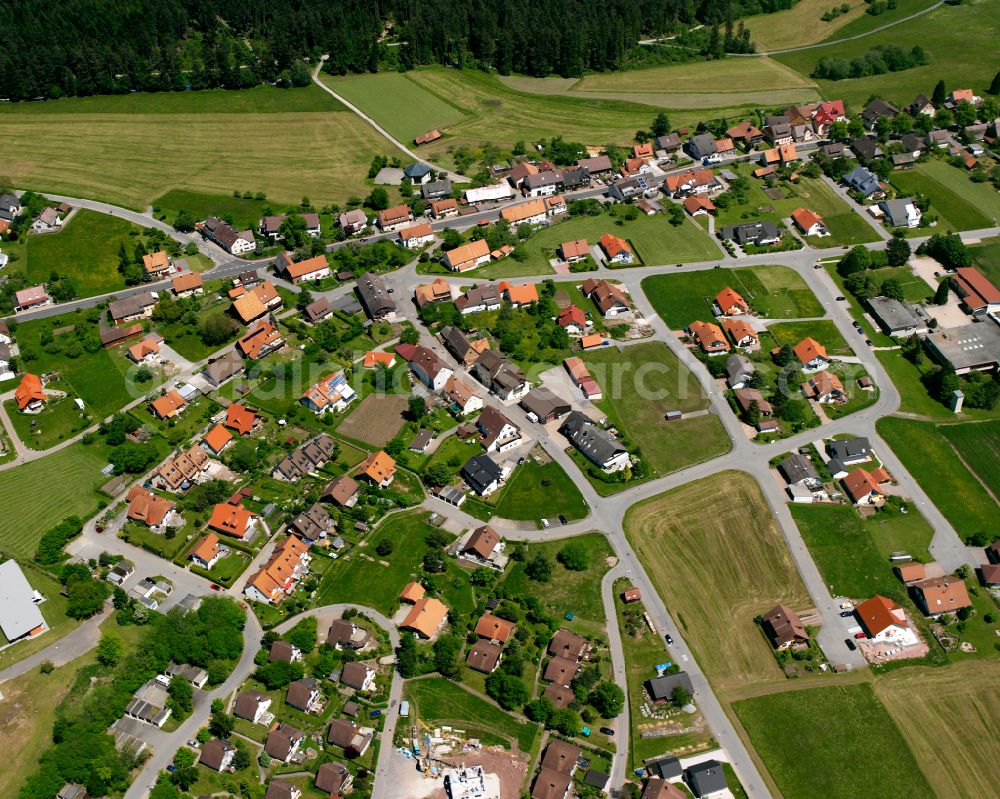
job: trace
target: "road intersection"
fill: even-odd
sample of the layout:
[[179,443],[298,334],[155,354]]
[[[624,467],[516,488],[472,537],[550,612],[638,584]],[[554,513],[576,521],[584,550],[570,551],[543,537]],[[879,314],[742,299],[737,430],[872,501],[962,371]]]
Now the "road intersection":
[[[589,517],[554,530],[529,530],[493,524],[508,541],[542,541],[600,530],[607,536],[619,561],[602,583],[615,680],[624,686],[624,655],[614,614],[613,581],[621,576],[639,587],[659,632],[672,634],[671,656],[683,661],[694,683],[698,705],[750,798],[771,796],[769,790],[738,731],[721,704],[627,539],[623,525],[627,510],[640,501],[728,469],[747,471],[757,481],[777,522],[804,583],[824,622],[818,638],[830,661],[864,669],[864,658],[845,647],[838,616],[839,608],[820,575],[791,516],[783,493],[769,471],[769,460],[823,436],[845,433],[867,436],[895,479],[935,530],[930,553],[949,571],[965,563],[976,565],[980,555],[965,546],[958,535],[878,434],[875,421],[898,410],[901,397],[861,334],[854,329],[848,307],[835,299],[840,291],[824,269],[813,269],[818,259],[841,256],[843,249],[832,248],[823,250],[802,250],[734,259],[723,257],[708,262],[611,270],[600,266],[599,275],[622,281],[638,311],[651,323],[656,339],[664,342],[696,377],[709,402],[709,410],[720,419],[731,441],[730,452],[602,498],[584,478],[575,479],[591,510]],[[821,427],[767,445],[751,442],[709,373],[656,314],[642,291],[641,280],[652,275],[687,273],[714,268],[746,267],[774,263],[794,269],[812,290],[879,389],[878,399],[869,407]],[[230,678],[196,706],[195,712],[170,739],[171,745],[156,751],[126,795],[126,799],[144,799],[158,772],[172,760],[174,742],[182,746],[207,719],[210,698],[229,696],[251,672],[262,631],[252,611],[248,616],[243,657]],[[105,550],[143,563],[143,557],[155,562],[157,573],[182,581],[190,593],[209,594],[209,582],[113,537],[101,536],[91,523],[69,549],[74,555],[88,557]],[[514,405],[503,409],[571,475],[578,475],[578,469],[563,447]],[[415,286],[430,280],[412,264],[385,277],[399,299],[401,317],[417,320],[409,299]],[[612,786],[620,787],[628,774],[628,711],[616,721],[618,749],[613,763]],[[204,275],[210,279],[229,277],[247,269],[265,267],[269,264],[213,254],[216,265]],[[54,198],[124,217],[143,225],[152,225],[150,216],[76,198]],[[17,315],[19,320],[46,317],[105,301],[105,297],[87,299]],[[471,227],[483,219],[495,219],[499,211],[493,210],[434,224],[434,228]],[[480,522],[431,497],[423,506],[471,526]],[[396,715],[389,714],[379,759],[378,776],[386,775],[383,759],[392,748],[391,729]],[[450,363],[452,357],[418,324],[422,341]],[[517,278],[526,281],[575,281],[579,278],[546,275]],[[475,280],[472,276],[443,276],[452,286],[466,285]],[[967,239],[998,235],[999,229],[963,233]],[[312,292],[316,296],[344,296],[352,287],[343,286],[330,292]],[[401,693],[401,680],[395,675],[391,691],[397,706]],[[113,296],[166,287],[165,283],[145,285]],[[193,238],[170,230],[172,236],[185,243]],[[376,799],[388,798],[376,779]],[[866,246],[881,250],[885,240]],[[392,636],[398,635],[391,623],[386,626]],[[323,608],[310,611],[314,616],[330,609]],[[388,238],[379,234],[367,240]]]

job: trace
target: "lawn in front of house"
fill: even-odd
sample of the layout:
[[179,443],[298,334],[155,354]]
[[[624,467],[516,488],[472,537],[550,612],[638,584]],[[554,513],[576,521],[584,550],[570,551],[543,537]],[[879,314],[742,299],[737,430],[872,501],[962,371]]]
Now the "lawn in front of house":
[[486,702],[453,682],[435,676],[408,681],[404,687],[405,695],[411,704],[411,717],[420,719],[433,727],[448,724],[464,730],[469,737],[481,737],[477,733],[486,733],[485,745],[503,744],[508,750],[515,742],[522,754],[531,752],[540,731],[538,725],[517,719],[506,712]]
[[[424,537],[435,529],[426,523],[427,513],[419,509],[391,515],[368,534],[363,546],[357,547],[348,555],[340,558],[324,575],[317,593],[316,605],[323,605],[359,601],[359,590],[363,591],[365,604],[385,614],[391,614],[398,605],[398,595],[405,585],[417,576],[423,555],[427,548],[424,543]],[[379,556],[374,549],[386,537],[394,543],[393,552],[386,556]]]
[[26,276],[31,284],[48,283],[53,272],[72,279],[77,288],[78,296],[86,297],[126,288],[124,278],[118,270],[120,246],[124,246],[130,258],[139,239],[134,234],[142,232],[142,228],[118,217],[79,208],[59,232],[28,237]]
[[651,341],[617,348],[608,347],[582,354],[583,359],[602,389],[603,399],[596,404],[608,417],[609,421],[625,433],[632,443],[640,447],[644,456],[658,473],[664,474],[724,453],[730,448],[728,438],[718,418],[711,414],[672,422],[664,420],[668,410],[690,412],[707,408],[708,402],[696,378],[663,342]]
[[202,395],[186,405],[179,416],[166,420],[157,418],[148,407],[138,406],[129,412],[143,424],[149,426],[158,432],[172,445],[183,444],[210,421],[213,416],[223,408],[208,396]]
[[859,780],[864,779],[864,795],[873,799],[907,799],[911,797],[934,795],[900,729],[875,694],[871,685],[865,683],[856,685],[841,685],[771,694],[735,702],[732,707],[783,796],[831,799],[852,799],[858,795]]
[[435,465],[444,465],[452,475],[458,475],[462,467],[469,459],[484,452],[483,447],[474,439],[464,441],[456,435],[450,435],[442,440],[428,461],[424,464],[423,471]]
[[901,394],[900,412],[932,417],[938,417],[942,420],[988,420],[1000,417],[1000,405],[991,410],[972,408],[964,404],[961,414],[957,415],[930,395],[922,379],[926,375],[932,374],[937,367],[931,360],[925,357],[920,366],[914,364],[902,355],[901,350],[876,351],[876,356]]
[[168,221],[173,221],[181,211],[185,211],[197,222],[212,216],[231,218],[237,230],[250,229],[256,231],[260,220],[268,209],[275,214],[285,212],[285,206],[264,200],[201,192],[182,189],[172,189],[154,200],[154,206],[158,208],[161,214],[166,214]]
[[502,491],[495,508],[496,514],[502,518],[516,520],[533,520],[541,518],[553,518],[563,515],[572,520],[584,518],[589,510],[585,500],[577,487],[559,464],[551,460],[541,465],[533,458],[529,458],[524,464],[517,466]]
[[[563,624],[587,634],[595,634],[605,629],[604,612],[601,594],[601,580],[610,567],[607,561],[612,555],[612,550],[603,534],[595,532],[567,539],[525,544],[526,561],[512,563],[502,584],[510,595],[536,596],[549,612]],[[587,551],[588,568],[583,571],[571,571],[557,561],[558,552],[570,542],[582,545]],[[551,579],[547,582],[540,582],[530,579],[525,573],[525,563],[540,554],[553,562]],[[572,621],[564,620],[568,612],[575,614]],[[514,545],[507,543],[508,551]]]
[[864,521],[854,508],[846,505],[830,506],[791,504],[792,516],[828,588],[833,595],[863,600],[877,593],[888,594],[902,594],[902,586],[893,574],[889,555],[895,551],[905,551],[915,558],[927,558],[927,550],[933,531],[913,506],[908,515],[880,513]]
[[853,355],[853,352],[833,322],[829,320],[814,320],[802,322],[784,322],[770,326],[768,330],[773,336],[779,346],[789,345],[793,347],[806,337],[811,337],[824,347],[830,356],[843,355]]
[[[990,520],[996,517],[998,505],[960,459],[939,426],[934,423],[895,417],[886,417],[878,421],[876,428],[937,507],[961,535],[968,536],[980,531],[990,533],[995,527]],[[915,441],[921,442],[918,448],[912,445]]]
[[781,678],[781,670],[753,618],[779,603],[801,610],[812,604],[756,480],[744,472],[726,471],[663,493],[629,508],[624,521],[624,530],[654,585],[717,691]]
[[729,287],[740,293],[758,315],[774,318],[818,317],[823,315],[823,308],[815,296],[795,270],[781,266],[754,266],[756,267],[720,270],[712,269],[673,275],[658,275],[642,280],[642,290],[656,311],[671,329],[682,329],[695,320],[712,321],[714,297],[724,288]]
[[[46,450],[95,423],[95,419],[85,410],[81,411],[74,401],[72,392],[66,397],[50,399],[39,413],[29,414],[20,412],[14,399],[6,400],[4,405],[17,436],[26,447],[37,451]],[[49,385],[52,390],[66,390],[70,387],[64,383],[57,382]]]

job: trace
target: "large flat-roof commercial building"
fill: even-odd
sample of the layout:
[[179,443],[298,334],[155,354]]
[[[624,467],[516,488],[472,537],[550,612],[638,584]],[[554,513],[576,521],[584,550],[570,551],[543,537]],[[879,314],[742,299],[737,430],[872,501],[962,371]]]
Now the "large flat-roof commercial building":
[[1000,327],[991,320],[938,331],[929,334],[925,339],[933,353],[940,361],[949,363],[958,375],[964,374],[974,371],[990,371],[1000,367]]
[[47,629],[46,623],[35,601],[35,593],[25,577],[19,565],[13,559],[0,564],[0,629],[8,641],[12,642],[30,635],[38,635]]

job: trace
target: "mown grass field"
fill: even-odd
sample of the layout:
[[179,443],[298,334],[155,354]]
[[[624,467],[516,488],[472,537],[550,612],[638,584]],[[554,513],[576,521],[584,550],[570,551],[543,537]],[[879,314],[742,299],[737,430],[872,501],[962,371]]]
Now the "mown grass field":
[[690,412],[708,407],[707,399],[693,374],[685,367],[663,342],[647,342],[620,348],[609,347],[583,354],[583,359],[601,387],[604,399],[596,403],[612,422],[642,449],[643,454],[658,473],[665,474],[725,453],[731,446],[719,419],[711,414],[667,423],[664,416],[669,409]]
[[984,484],[995,497],[1000,497],[1000,431],[1000,420],[977,424],[943,425],[938,430],[957,451],[959,456]]
[[863,599],[876,593],[899,594],[902,588],[893,573],[889,555],[895,551],[906,551],[915,558],[926,559],[933,530],[913,506],[907,515],[895,514],[879,514],[864,521],[851,506],[813,506],[792,504],[791,511],[795,522],[832,595]]
[[622,72],[599,73],[587,76],[572,85],[567,94],[571,96],[589,95],[601,97],[627,96],[641,102],[677,110],[718,109],[734,109],[805,102],[818,97],[814,82],[804,75],[799,74],[768,58],[728,59],[712,62],[695,62]]
[[[365,604],[389,615],[398,605],[398,596],[405,584],[413,579],[426,549],[423,537],[434,529],[425,522],[426,513],[418,510],[391,515],[367,536],[367,546],[357,549],[347,558],[341,558],[325,574],[319,588],[316,603],[322,605],[358,601],[358,586],[364,586]],[[375,547],[384,538],[390,538],[395,545],[394,552],[383,558],[375,554]],[[383,560],[389,565],[381,565]]]
[[[212,194],[262,190],[276,202],[298,202],[304,194],[320,205],[368,193],[364,179],[373,154],[401,155],[369,126],[316,86],[292,90],[263,87],[248,90],[177,93],[70,99],[30,104],[5,104],[0,110],[0,132],[9,150],[24,153],[24,157],[9,161],[4,171],[17,184],[55,193],[96,198],[142,210],[173,187]],[[259,169],[247,165],[268,165]]]
[[829,320],[817,320],[801,322],[783,322],[767,328],[781,347],[787,344],[794,346],[806,337],[811,337],[825,347],[829,355],[851,355],[853,352],[833,322]]
[[[600,586],[603,575],[610,569],[606,559],[612,556],[612,549],[602,533],[592,533],[570,539],[546,541],[526,545],[528,560],[540,553],[554,561],[552,577],[546,584],[531,580],[524,574],[524,562],[514,562],[502,584],[513,595],[520,594],[538,597],[548,611],[572,628],[588,633],[596,633],[605,630],[604,613]],[[582,543],[587,549],[589,558],[587,570],[582,571],[570,571],[556,561],[557,552],[570,541]],[[563,621],[567,612],[573,612],[576,618],[571,622]]]
[[726,270],[710,270],[674,275],[657,275],[642,280],[642,290],[657,312],[671,329],[682,329],[695,320],[711,321],[714,297],[724,288],[730,287],[742,295],[761,314],[771,318],[797,318],[823,316],[823,309],[818,300],[798,274],[790,268],[779,266],[763,266]]
[[324,81],[349,102],[365,111],[368,115],[377,120],[391,134],[404,143],[410,143],[415,137],[434,129],[442,129],[465,119],[466,113],[447,100],[421,88],[408,74],[392,72],[338,78],[324,77]]
[[733,708],[785,799],[853,799],[861,794],[870,799],[908,799],[912,797],[934,795],[898,726],[879,701],[870,685],[859,684],[777,693],[735,702]]
[[543,517],[552,518],[564,515],[570,519],[584,518],[588,512],[588,507],[581,493],[562,467],[555,460],[540,465],[532,458],[515,469],[496,506],[496,514],[503,518],[517,520],[531,520]]
[[96,511],[98,498],[94,490],[106,481],[99,472],[108,463],[100,450],[76,443],[57,452],[0,473],[0,505],[4,510],[0,515],[0,548],[6,553],[29,559],[34,555],[39,539],[44,532],[68,516],[75,514],[84,517]]
[[[674,227],[661,215],[649,217],[641,215],[636,219],[619,224],[606,213],[595,216],[575,216],[565,221],[543,228],[529,238],[525,246],[529,257],[519,264],[523,274],[540,274],[552,271],[548,259],[558,257],[557,250],[563,242],[585,239],[592,246],[596,245],[601,236],[607,233],[626,239],[632,244],[638,256],[647,265],[713,260],[722,254],[710,237],[687,218],[682,226]],[[510,262],[509,257],[497,265],[484,267],[473,273],[487,277],[498,277],[503,264]]]
[[947,407],[931,397],[921,378],[935,369],[935,364],[927,359],[918,367],[904,357],[898,351],[876,351],[876,356],[888,373],[893,383],[900,392],[901,398],[900,412],[940,418],[944,420],[956,421],[996,419],[1000,414],[1000,407],[989,410],[972,408],[964,406],[962,412],[957,416]]
[[969,251],[972,256],[974,265],[995,284],[1000,282],[1000,238],[983,239],[982,243],[969,247]]
[[[996,526],[990,521],[996,517],[998,505],[963,464],[937,425],[933,423],[887,416],[877,422],[877,429],[935,505],[961,535],[970,535],[979,531],[991,532]],[[972,434],[980,428],[976,424]],[[916,448],[913,442],[920,442]]]
[[[825,97],[845,99],[858,111],[872,94],[879,95],[894,102],[907,103],[919,92],[928,94],[943,75],[951,86],[976,88],[978,94],[987,87],[996,71],[996,63],[988,59],[972,58],[970,54],[988,52],[997,34],[997,5],[995,0],[974,0],[961,6],[944,5],[917,18],[854,41],[774,56],[776,60],[806,75],[811,73],[820,59],[826,57],[844,58],[850,61],[879,45],[896,44],[908,50],[916,44],[924,48],[929,64],[905,71],[842,81],[817,81],[819,90]],[[866,32],[895,19],[921,9],[923,3],[912,6],[901,2],[897,11],[870,18],[861,18],[844,27],[835,38]]]
[[958,799],[991,795],[995,790],[993,776],[981,767],[983,763],[994,762],[1000,754],[1000,695],[996,690],[1000,675],[1000,662],[992,659],[958,663],[937,669],[900,669],[876,680],[875,692],[898,726],[921,766],[932,789],[928,794],[944,799]]
[[847,13],[827,22],[821,19],[822,15],[837,4],[827,0],[801,0],[789,9],[767,14],[758,14],[744,20],[758,51],[765,52],[813,44],[832,36],[849,23],[865,13],[867,6],[862,0],[853,0]]
[[[24,445],[33,450],[40,451],[48,449],[78,432],[94,424],[95,420],[80,410],[73,400],[72,395],[47,401],[44,408],[39,414],[24,414],[19,411],[15,399],[4,401],[4,406],[18,437]],[[68,387],[55,383],[51,388],[62,390]]]
[[779,602],[803,610],[811,603],[755,479],[742,472],[728,471],[715,474],[711,479],[683,486],[633,506],[625,516],[624,529],[658,591],[696,655],[699,663],[717,690],[724,691],[753,683],[781,679],[781,672],[763,635],[752,620]]
[[971,181],[967,174],[941,159],[932,159],[911,170],[892,173],[891,182],[904,194],[923,194],[931,197],[931,211],[938,214],[940,218],[939,224],[950,230],[970,230],[991,227],[1000,213],[1000,194],[989,184],[978,184]]
[[404,688],[406,696],[413,706],[411,710],[411,718],[418,718],[432,726],[447,724],[465,730],[467,735],[474,737],[477,731],[487,732],[494,739],[498,738],[510,743],[516,743],[522,753],[530,752],[540,731],[536,724],[517,720],[504,711],[484,701],[456,684],[439,677],[431,677],[409,681]]
[[237,229],[256,229],[265,209],[270,208],[276,213],[282,211],[269,201],[198,192],[179,189],[172,189],[154,201],[161,213],[166,215],[168,221],[173,221],[180,211],[187,211],[195,220],[203,220],[209,216],[231,217]]
[[142,230],[126,220],[80,208],[60,232],[28,238],[25,274],[31,284],[47,283],[52,273],[72,278],[81,297],[111,292],[125,287],[124,279],[118,270],[120,245],[124,244],[130,256],[137,241],[129,232]]

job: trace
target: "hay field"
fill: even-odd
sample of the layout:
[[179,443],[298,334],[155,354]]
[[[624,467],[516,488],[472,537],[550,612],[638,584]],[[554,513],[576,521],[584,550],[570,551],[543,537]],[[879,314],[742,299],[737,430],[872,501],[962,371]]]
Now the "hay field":
[[933,789],[933,795],[941,799],[960,799],[995,795],[995,778],[986,764],[995,763],[1000,755],[1000,693],[995,689],[1000,681],[1000,662],[989,659],[966,661],[938,669],[908,669],[896,671],[875,681],[876,694],[896,721]]
[[339,434],[375,447],[382,447],[394,438],[404,424],[403,415],[408,406],[408,398],[401,395],[386,395],[370,394],[341,422],[338,428]]
[[813,44],[834,36],[839,30],[865,13],[867,5],[863,0],[850,0],[850,11],[828,22],[824,22],[821,18],[824,13],[841,4],[832,0],[798,0],[790,9],[747,17],[745,22],[758,51],[764,52]]
[[809,607],[810,600],[755,480],[744,472],[728,471],[714,475],[712,479],[682,486],[632,507],[626,515],[624,528],[661,596],[697,655],[697,660],[717,690],[723,691],[783,677],[766,641],[752,619],[779,602],[800,610]]
[[[227,194],[233,191],[264,191],[273,202],[298,202],[304,194],[318,205],[368,193],[364,180],[372,156],[379,153],[402,155],[365,123],[330,97],[327,111],[318,111],[319,100],[305,102],[294,92],[267,94],[250,90],[249,98],[234,97],[229,105],[218,107],[186,93],[156,95],[154,105],[146,94],[115,98],[115,103],[84,104],[70,100],[45,103],[43,112],[30,113],[0,108],[0,135],[9,151],[20,155],[6,163],[5,172],[16,184],[54,193],[95,198],[141,210],[171,189],[180,188],[212,194]],[[249,110],[259,101],[262,111]],[[284,102],[290,110],[280,110]]]

